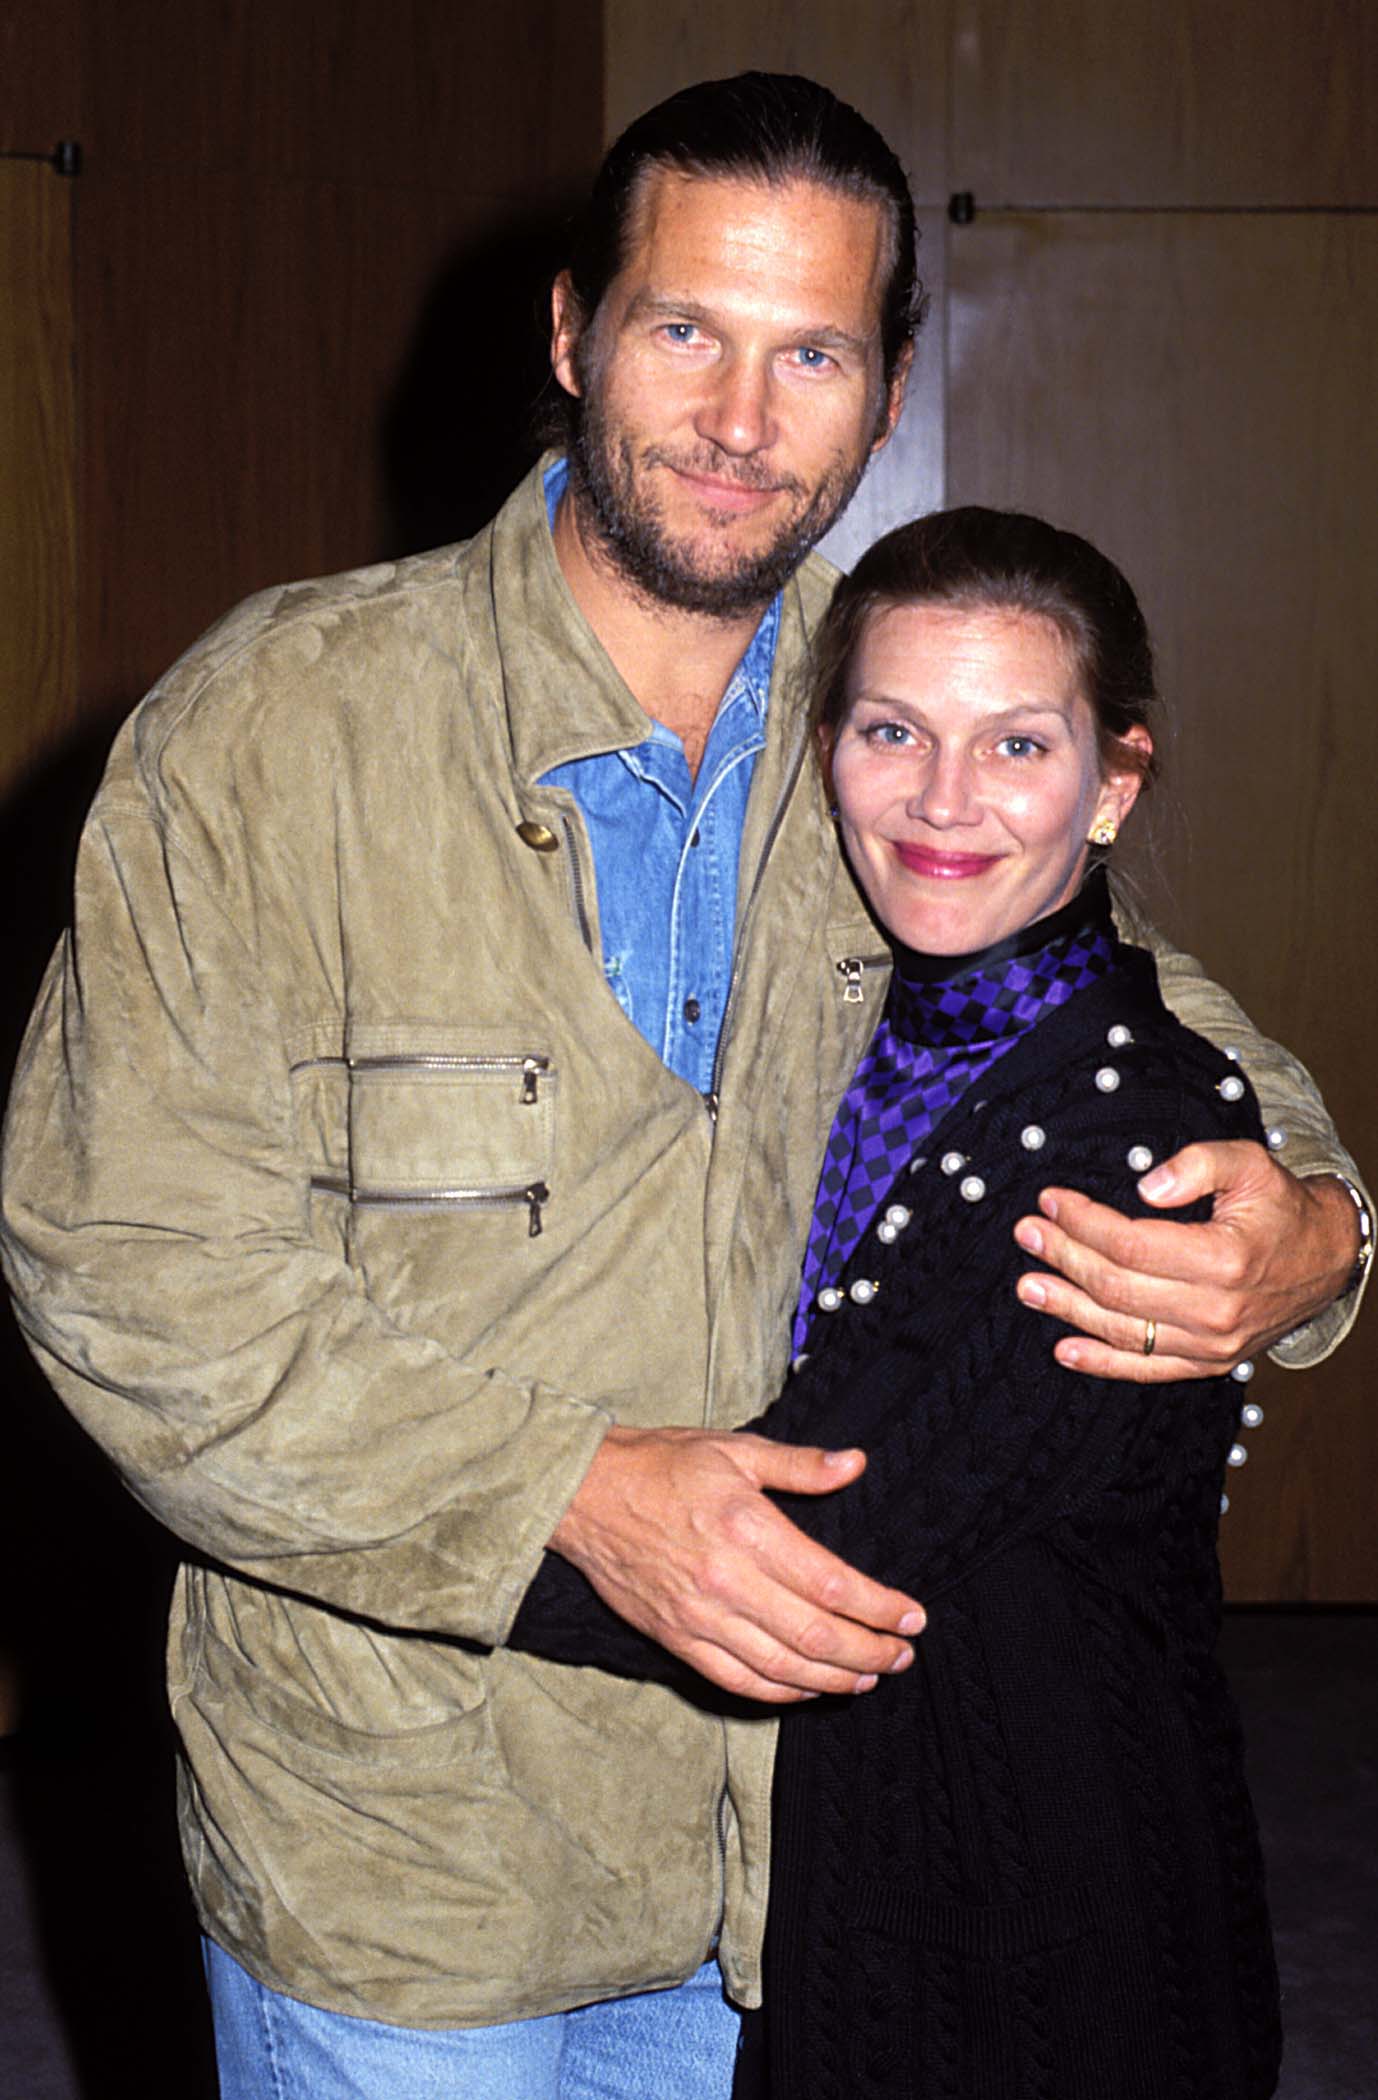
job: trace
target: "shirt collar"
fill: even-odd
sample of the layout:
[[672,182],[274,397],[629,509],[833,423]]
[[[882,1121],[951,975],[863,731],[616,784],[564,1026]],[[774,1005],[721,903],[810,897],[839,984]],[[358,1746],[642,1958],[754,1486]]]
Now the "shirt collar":
[[[765,611],[725,690],[718,710],[719,718],[739,699],[747,701],[760,725],[765,722],[781,614],[781,595],[777,594]],[[553,530],[556,512],[568,486],[569,471],[568,458],[562,455],[553,460],[542,475],[548,525]],[[658,725],[652,724],[651,741],[657,740]],[[659,731],[659,740],[670,739],[670,732]]]

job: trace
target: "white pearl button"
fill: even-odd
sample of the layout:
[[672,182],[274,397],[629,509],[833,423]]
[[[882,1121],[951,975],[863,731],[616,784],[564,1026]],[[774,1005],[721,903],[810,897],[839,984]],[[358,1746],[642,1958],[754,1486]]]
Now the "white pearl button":
[[1233,1102],[1243,1098],[1245,1087],[1243,1080],[1233,1074],[1219,1081],[1218,1092],[1225,1100]]
[[959,1172],[966,1163],[966,1156],[954,1150],[944,1154],[940,1162],[941,1171],[946,1175],[950,1176]]
[[1126,1157],[1128,1166],[1137,1174],[1145,1173],[1153,1164],[1153,1154],[1146,1145],[1134,1145],[1129,1151]]
[[1228,1512],[1230,1505],[1228,1493],[1221,1493],[1219,1508],[1222,1515]]
[[959,1186],[959,1192],[963,1199],[971,1203],[979,1202],[986,1194],[986,1184],[980,1176],[974,1174],[964,1177]]
[[872,1301],[878,1293],[879,1285],[871,1279],[859,1278],[851,1284],[849,1294],[853,1302],[859,1305],[865,1305]]
[[1288,1132],[1281,1126],[1271,1126],[1266,1133],[1266,1143],[1269,1151],[1277,1151],[1283,1148],[1287,1142]]
[[1240,1058],[1240,1053],[1237,1047],[1230,1045],[1223,1047],[1222,1053],[1229,1061],[1237,1063]]
[[1264,1411],[1258,1403],[1247,1403],[1241,1411],[1241,1420],[1244,1426],[1253,1429],[1262,1425],[1264,1418]]
[[1133,1042],[1132,1031],[1125,1024],[1116,1024],[1108,1030],[1107,1041],[1113,1049],[1119,1049],[1129,1045]]
[[836,1311],[841,1305],[843,1301],[843,1296],[840,1290],[832,1286],[827,1286],[818,1293],[817,1303],[820,1310],[830,1313]]
[[1120,1075],[1115,1068],[1107,1066],[1099,1069],[1095,1075],[1095,1085],[1102,1092],[1113,1092],[1120,1086]]
[[887,1220],[883,1220],[876,1228],[877,1238],[884,1244],[892,1244],[898,1237],[898,1229]]
[[1246,1448],[1240,1443],[1235,1443],[1231,1448],[1228,1454],[1227,1463],[1232,1467],[1238,1468],[1246,1463],[1248,1454]]
[[1255,1367],[1251,1360],[1243,1360],[1231,1368],[1230,1376],[1239,1383],[1247,1383],[1254,1377]]
[[1046,1142],[1046,1131],[1036,1124],[1030,1124],[1021,1131],[1021,1144],[1026,1150],[1035,1151],[1042,1149]]
[[885,1222],[899,1231],[904,1229],[912,1220],[912,1211],[907,1207],[900,1204],[892,1204],[885,1210]]
[[800,1372],[809,1359],[808,1352],[800,1352],[793,1357],[791,1367],[794,1374]]

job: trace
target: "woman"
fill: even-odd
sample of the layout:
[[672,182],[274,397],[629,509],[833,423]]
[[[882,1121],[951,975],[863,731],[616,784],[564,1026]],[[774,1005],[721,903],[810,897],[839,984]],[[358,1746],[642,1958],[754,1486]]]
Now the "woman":
[[[801,1288],[794,1376],[756,1429],[786,1441],[857,1444],[869,1453],[866,1475],[841,1495],[788,1503],[800,1527],[870,1572],[923,1598],[930,1615],[914,1669],[863,1698],[824,1700],[785,1719],[778,1756],[765,2012],[749,2021],[737,2093],[780,2100],[903,2095],[932,2100],[1261,2100],[1275,2089],[1278,2055],[1276,1979],[1235,1715],[1214,1660],[1219,1608],[1215,1522],[1242,1389],[1233,1379],[1123,1387],[1063,1370],[1014,1294],[1025,1263],[1011,1234],[1050,1178],[1134,1212],[1138,1176],[1192,1138],[1258,1135],[1253,1096],[1230,1062],[1166,1013],[1148,957],[1117,943],[1099,866],[1151,768],[1152,655],[1138,606],[1119,572],[1083,541],[1030,518],[970,508],[917,521],[882,540],[839,588],[820,641],[816,684],[821,745],[850,866],[894,949],[896,967],[882,1021],[837,1116],[823,1167]],[[674,1674],[554,1561],[523,1606],[515,1640],[625,1669]]]

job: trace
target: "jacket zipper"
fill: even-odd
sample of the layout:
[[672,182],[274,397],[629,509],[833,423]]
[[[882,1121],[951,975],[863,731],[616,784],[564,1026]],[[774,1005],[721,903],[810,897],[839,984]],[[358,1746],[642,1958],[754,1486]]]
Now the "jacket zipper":
[[358,1208],[399,1208],[500,1209],[523,1203],[528,1206],[528,1236],[535,1239],[543,1230],[542,1210],[551,1195],[544,1180],[506,1187],[481,1189],[446,1187],[415,1189],[393,1189],[352,1184],[342,1177],[312,1176],[311,1186],[314,1190],[344,1196]]
[[521,1074],[522,1082],[521,1101],[523,1105],[537,1105],[539,1078],[549,1070],[549,1058],[535,1055],[496,1055],[399,1052],[352,1056],[346,1060],[350,1072],[408,1069],[505,1073]]
[[842,958],[834,966],[843,980],[844,987],[842,995],[844,1003],[855,1004],[862,1003],[864,997],[863,976],[868,968],[883,967],[891,961],[889,954],[880,953],[869,956],[850,956]]
[[713,1941],[712,1951],[716,1954],[724,1924],[727,1874],[727,1840],[726,1823],[728,1800],[728,1763],[724,1739],[722,1787],[718,1802],[718,1812],[715,1820],[717,1881],[715,1914],[711,1929]]

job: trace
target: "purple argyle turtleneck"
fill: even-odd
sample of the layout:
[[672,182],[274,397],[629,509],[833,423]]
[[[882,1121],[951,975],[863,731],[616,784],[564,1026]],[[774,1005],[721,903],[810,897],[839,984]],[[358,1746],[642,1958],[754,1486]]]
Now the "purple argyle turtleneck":
[[894,943],[895,968],[884,1012],[838,1111],[827,1145],[804,1260],[792,1341],[796,1352],[803,1349],[820,1289],[835,1282],[899,1174],[965,1090],[1039,1021],[1104,974],[1113,956],[1114,936],[1105,877],[1096,870],[1069,904],[985,950],[957,957],[928,957]]

